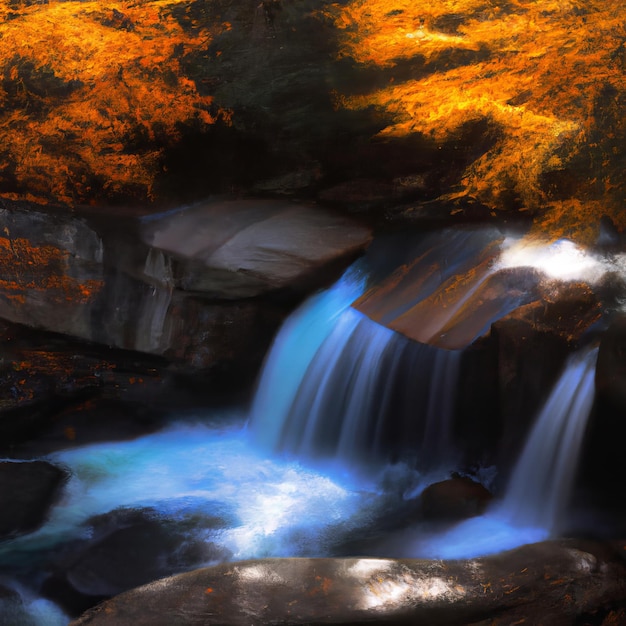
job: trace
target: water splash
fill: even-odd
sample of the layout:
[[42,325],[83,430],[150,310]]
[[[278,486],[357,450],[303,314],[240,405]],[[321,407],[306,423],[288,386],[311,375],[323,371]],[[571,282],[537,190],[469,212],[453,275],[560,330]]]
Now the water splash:
[[[175,425],[163,431],[131,441],[100,444],[58,452],[50,457],[51,461],[67,467],[72,475],[63,499],[53,510],[47,524],[37,531],[0,546],[0,562],[23,561],[30,554],[36,554],[73,539],[85,532],[84,524],[89,518],[123,507],[139,509],[153,508],[169,519],[194,519],[217,515],[225,520],[223,527],[208,531],[207,540],[218,542],[237,559],[264,556],[322,555],[327,553],[331,527],[350,525],[352,519],[374,496],[365,484],[353,485],[344,477],[318,472],[294,462],[268,458],[249,444],[242,426],[223,428],[198,423]],[[203,526],[199,522],[197,534],[202,536]]]

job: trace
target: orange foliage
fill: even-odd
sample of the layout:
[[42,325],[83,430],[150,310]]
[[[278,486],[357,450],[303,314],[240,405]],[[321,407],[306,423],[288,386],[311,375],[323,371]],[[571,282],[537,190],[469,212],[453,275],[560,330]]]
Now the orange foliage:
[[1,271],[0,290],[4,297],[21,304],[25,304],[27,292],[45,292],[45,297],[53,299],[60,303],[69,302],[83,304],[91,301],[103,287],[103,281],[95,279],[87,279],[82,281],[67,274],[67,264],[70,252],[49,245],[35,246],[27,239],[0,237],[0,267]]
[[[588,142],[596,102],[607,85],[622,94],[626,88],[626,50],[626,5],[608,0],[516,0],[505,3],[486,3],[482,0],[353,0],[344,6],[334,5],[330,15],[342,33],[341,54],[365,65],[393,68],[401,59],[422,58],[425,68],[419,77],[364,95],[338,97],[338,105],[353,109],[376,107],[390,116],[392,121],[379,135],[385,138],[419,132],[440,141],[453,139],[463,124],[481,119],[491,119],[501,130],[501,139],[487,152],[466,169],[460,194],[470,194],[497,209],[502,195],[513,190],[527,208],[539,208],[547,199],[539,181],[541,174],[566,168],[568,156],[563,147],[571,145],[573,153]],[[612,215],[626,227],[620,207]],[[568,203],[570,212],[582,209],[582,204]],[[605,193],[613,191],[607,183]]]
[[10,8],[16,4],[0,0],[0,62],[5,76],[0,89],[0,178],[4,169],[18,182],[18,188],[39,197],[71,202],[90,198],[95,180],[108,195],[133,187],[146,198],[151,196],[162,147],[155,139],[156,134],[176,139],[181,123],[197,123],[200,128],[214,123],[221,113],[181,72],[180,58],[191,50],[207,47],[212,35],[206,28],[195,28],[193,34],[184,31],[171,12],[182,0],[54,2]]

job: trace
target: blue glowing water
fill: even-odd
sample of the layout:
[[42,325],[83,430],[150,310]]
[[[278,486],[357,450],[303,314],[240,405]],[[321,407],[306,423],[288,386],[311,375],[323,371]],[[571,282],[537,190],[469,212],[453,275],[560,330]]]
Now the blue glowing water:
[[91,517],[121,508],[156,508],[169,518],[180,519],[221,514],[233,521],[222,528],[206,530],[199,522],[198,533],[222,546],[236,559],[267,556],[321,555],[328,551],[329,535],[332,529],[349,529],[359,511],[370,504],[375,494],[362,484],[357,486],[344,476],[336,477],[309,469],[296,462],[269,458],[250,443],[242,426],[219,428],[199,423],[172,426],[166,430],[131,441],[92,445],[56,453],[50,457],[51,461],[69,468],[72,475],[63,499],[54,509],[48,523],[39,530],[0,548],[0,554],[38,551],[81,535],[81,525]]
[[428,534],[415,538],[409,552],[413,556],[428,558],[473,558],[544,540],[557,532],[568,503],[579,459],[586,426],[594,401],[594,377],[598,350],[593,346],[571,356],[564,370],[540,412],[515,467],[503,501],[498,503],[485,515],[464,521],[442,533]]
[[461,352],[444,350],[413,342],[377,323],[349,306],[365,289],[364,277],[351,269],[334,287],[308,300],[286,323],[276,338],[265,365],[251,414],[250,431],[257,442],[272,452],[285,452],[307,459],[325,458],[371,465],[393,459],[410,459],[419,467],[431,467],[436,464],[452,466],[454,448],[451,436],[455,406],[454,402]]

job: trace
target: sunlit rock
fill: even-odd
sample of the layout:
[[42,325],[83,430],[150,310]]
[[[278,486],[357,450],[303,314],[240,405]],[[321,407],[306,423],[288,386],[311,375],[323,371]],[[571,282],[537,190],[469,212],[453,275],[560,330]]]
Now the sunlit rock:
[[162,283],[188,291],[202,292],[211,297],[236,298],[255,296],[272,290],[287,289],[297,292],[306,291],[307,284],[319,283],[318,273],[325,268],[354,258],[370,241],[370,230],[342,216],[330,213],[319,207],[309,207],[281,201],[254,200],[208,202],[161,214],[152,215],[141,224],[141,238],[151,247],[146,263],[146,273]]
[[492,557],[455,561],[400,560],[368,558],[331,559],[290,559],[247,561],[200,570],[158,581],[121,595],[88,612],[71,624],[159,626],[171,623],[237,625],[279,622],[283,624],[338,623],[433,623],[454,625],[473,624],[487,616],[497,624],[510,624],[520,620],[553,625],[573,622],[588,615],[608,615],[612,602],[622,602],[626,593],[623,562],[612,550],[596,544],[549,543],[528,546]]

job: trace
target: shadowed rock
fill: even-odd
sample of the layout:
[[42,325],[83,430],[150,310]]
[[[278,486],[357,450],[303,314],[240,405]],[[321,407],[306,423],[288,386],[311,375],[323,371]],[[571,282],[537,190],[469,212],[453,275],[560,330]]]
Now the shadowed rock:
[[64,471],[44,461],[21,462],[4,461],[0,463],[0,538],[5,538],[32,531],[42,524],[49,509],[58,495],[61,487],[67,477]]

